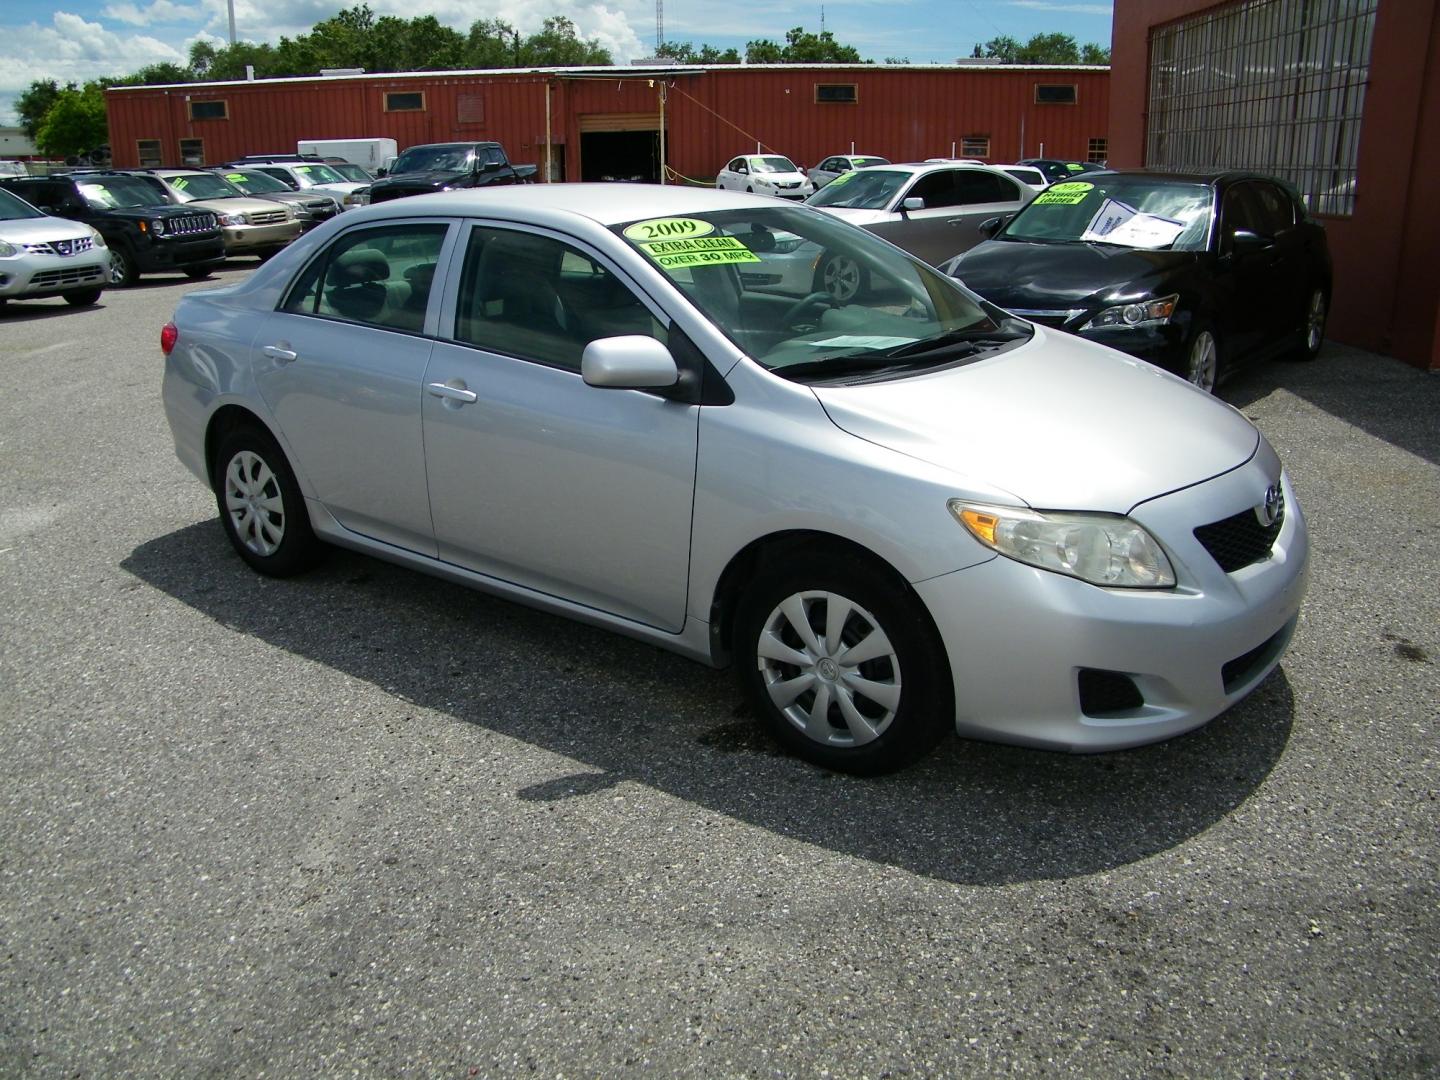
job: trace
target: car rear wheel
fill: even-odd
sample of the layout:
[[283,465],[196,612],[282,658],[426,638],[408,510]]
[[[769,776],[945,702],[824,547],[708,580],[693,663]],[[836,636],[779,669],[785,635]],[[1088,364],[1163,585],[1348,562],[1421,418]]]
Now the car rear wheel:
[[101,289],[97,288],[83,291],[67,293],[63,296],[67,303],[73,306],[89,306],[95,304],[103,293]]
[[1196,332],[1192,338],[1187,357],[1187,364],[1185,374],[1187,381],[1208,393],[1213,393],[1217,381],[1219,369],[1219,353],[1218,344],[1211,330],[1202,328]]
[[320,548],[311,528],[300,489],[280,447],[266,431],[244,425],[225,435],[215,459],[212,483],[222,524],[237,553],[254,569],[269,576],[284,577],[299,573],[312,564]]
[[926,612],[904,583],[856,559],[814,561],[801,570],[787,568],[764,574],[747,589],[737,615],[736,660],[745,691],[762,722],[782,745],[806,760],[837,771],[869,775],[897,769],[929,751],[953,724],[949,667]]
[[1302,329],[1302,340],[1300,349],[1295,354],[1297,358],[1305,361],[1314,360],[1319,354],[1323,345],[1325,329],[1328,312],[1328,300],[1325,290],[1321,287],[1317,286],[1312,288],[1306,308],[1305,319]]
[[134,285],[140,277],[139,270],[135,260],[130,254],[120,247],[112,247],[110,268],[111,284],[116,287],[124,288]]
[[815,275],[814,292],[827,292],[839,303],[848,303],[862,297],[868,290],[868,271],[853,258],[843,255],[829,255],[823,260]]

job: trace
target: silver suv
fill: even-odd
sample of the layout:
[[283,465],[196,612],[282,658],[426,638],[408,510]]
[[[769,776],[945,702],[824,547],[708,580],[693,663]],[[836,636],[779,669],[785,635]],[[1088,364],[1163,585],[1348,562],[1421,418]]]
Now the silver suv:
[[60,296],[74,306],[95,304],[109,280],[110,253],[101,235],[88,225],[44,214],[13,193],[0,188],[0,306],[10,299],[36,299]]
[[216,214],[222,228],[226,256],[257,255],[264,260],[298,237],[302,230],[301,223],[293,209],[286,205],[250,197],[220,175],[208,171],[164,168],[147,170],[142,174],[161,183],[171,201],[211,210]]
[[256,169],[279,180],[293,190],[333,195],[345,210],[363,204],[362,193],[371,185],[348,180],[329,165],[321,161],[298,159],[291,160],[278,158],[271,160],[245,160],[231,163],[250,169]]

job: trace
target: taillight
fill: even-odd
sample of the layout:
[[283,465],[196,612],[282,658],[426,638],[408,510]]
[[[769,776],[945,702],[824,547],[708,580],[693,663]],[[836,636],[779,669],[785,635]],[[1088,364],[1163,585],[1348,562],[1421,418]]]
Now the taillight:
[[160,336],[160,343],[163,354],[168,358],[178,341],[178,329],[173,322],[167,322],[162,329]]

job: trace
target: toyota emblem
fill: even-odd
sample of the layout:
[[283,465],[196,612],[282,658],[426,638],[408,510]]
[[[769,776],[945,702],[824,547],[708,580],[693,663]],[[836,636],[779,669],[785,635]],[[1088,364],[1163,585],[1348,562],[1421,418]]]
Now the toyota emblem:
[[1268,487],[1262,504],[1256,507],[1256,515],[1263,526],[1270,527],[1280,521],[1284,513],[1284,498],[1280,485],[1276,484]]

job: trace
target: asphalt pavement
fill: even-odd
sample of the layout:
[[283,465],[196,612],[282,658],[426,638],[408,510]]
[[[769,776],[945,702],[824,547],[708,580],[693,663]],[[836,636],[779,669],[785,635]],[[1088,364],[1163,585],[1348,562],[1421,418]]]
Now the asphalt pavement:
[[[1298,632],[1282,667],[1247,700],[1193,735],[1139,750],[1083,758],[951,739],[916,768],[873,781],[832,775],[780,754],[744,709],[732,674],[368,559],[338,551],[310,576],[261,580],[228,549],[209,492],[175,460],[160,401],[159,330],[189,282],[149,278],[85,311],[50,300],[0,312],[0,1076],[867,1077],[998,1075],[1396,1077],[1440,1075],[1440,913],[1437,745],[1440,693],[1440,377],[1330,343],[1315,364],[1268,363],[1221,388],[1280,450],[1312,529],[1314,574]],[[216,276],[232,282],[255,265],[246,259]]]

